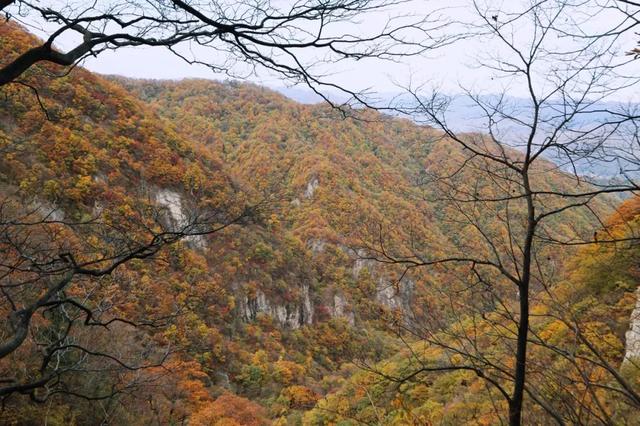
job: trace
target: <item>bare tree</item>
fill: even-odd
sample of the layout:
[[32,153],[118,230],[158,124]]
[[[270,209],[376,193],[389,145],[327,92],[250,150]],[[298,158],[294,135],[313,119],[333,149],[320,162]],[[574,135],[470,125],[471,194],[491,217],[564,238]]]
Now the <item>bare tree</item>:
[[[373,58],[391,60],[424,53],[429,50],[449,43],[455,37],[442,32],[449,24],[437,10],[423,16],[391,14],[390,8],[397,8],[406,0],[304,0],[282,5],[263,0],[196,2],[191,1],[95,2],[90,5],[82,2],[45,3],[15,0],[0,2],[0,9],[10,18],[20,20],[30,27],[46,32],[46,39],[40,45],[27,49],[0,67],[0,86],[14,81],[36,63],[44,61],[68,67],[108,50],[142,46],[167,48],[189,63],[203,65],[217,72],[243,78],[260,69],[268,70],[293,82],[305,84],[329,102],[325,89],[336,89],[359,103],[364,102],[363,94],[333,82],[321,65],[340,61]],[[77,40],[74,47],[65,52],[56,49],[56,42],[66,39]],[[362,20],[365,16],[372,18],[365,24]]]
[[[417,358],[418,368],[392,381],[414,380],[417,375],[440,371],[464,370],[476,372],[508,407],[508,424],[521,425],[524,414],[539,406],[555,423],[614,423],[611,411],[603,405],[598,393],[604,387],[638,410],[638,393],[587,337],[579,321],[553,291],[560,275],[556,265],[574,247],[625,243],[608,231],[602,216],[611,213],[612,195],[637,193],[638,150],[637,107],[622,101],[640,82],[631,57],[625,54],[627,32],[638,24],[634,12],[620,13],[618,2],[606,2],[541,0],[493,7],[491,2],[472,2],[478,21],[473,24],[478,43],[493,50],[480,53],[477,66],[505,89],[500,93],[480,93],[462,87],[464,94],[455,98],[419,87],[407,87],[407,96],[397,98],[393,109],[440,131],[441,139],[433,147],[456,145],[462,152],[450,169],[430,164],[424,184],[429,197],[448,224],[452,241],[405,245],[426,250],[397,250],[380,232],[361,248],[373,260],[413,268],[445,269],[453,278],[440,290],[448,308],[399,328],[410,335],[444,349],[447,356],[436,363]],[[581,349],[564,347],[536,334],[531,322],[533,304],[547,306],[572,332]],[[450,120],[456,108],[466,103],[470,129],[458,131]],[[567,371],[551,369],[540,351],[549,351],[567,360]],[[600,368],[613,384],[595,383],[589,370]],[[552,383],[567,390],[550,399],[541,390]],[[603,179],[596,175],[613,168],[615,178]],[[578,217],[591,219],[583,224],[572,223]],[[636,239],[633,231],[625,239]],[[495,355],[500,344],[502,356]]]
[[[122,310],[127,300],[120,300],[127,292],[126,279],[118,274],[118,269],[134,260],[152,259],[161,260],[162,249],[186,239],[191,244],[198,244],[198,239],[253,220],[261,207],[220,205],[216,208],[194,208],[177,221],[166,206],[157,206],[154,199],[139,208],[135,215],[119,219],[112,213],[106,217],[102,215],[83,221],[64,220],[60,212],[34,200],[26,210],[23,199],[6,196],[0,205],[0,291],[2,295],[1,315],[6,318],[0,332],[0,359],[4,359],[3,368],[12,365],[12,371],[3,371],[0,386],[0,400],[15,394],[26,394],[39,403],[56,394],[64,394],[92,400],[107,399],[138,384],[138,376],[107,386],[106,382],[92,390],[84,390],[76,382],[82,375],[86,381],[90,375],[105,381],[105,373],[119,370],[132,372],[162,365],[169,355],[182,348],[162,347],[150,343],[146,331],[162,330],[181,314],[178,305],[174,311],[131,315]],[[128,347],[112,347],[113,337],[108,335],[114,332],[126,342],[126,336],[131,335]],[[141,345],[146,348],[141,355],[135,351]],[[120,290],[113,292],[114,284]]]
[[[158,47],[168,49],[188,63],[204,65],[214,71],[243,78],[262,69],[294,82],[305,84],[329,102],[325,89],[337,89],[357,102],[365,103],[364,94],[338,85],[323,73],[322,64],[373,57],[386,60],[421,54],[430,49],[447,44],[452,38],[439,32],[447,26],[436,11],[427,16],[390,15],[389,9],[402,4],[404,0],[306,0],[283,5],[260,0],[241,2],[148,1],[138,2],[37,2],[10,0],[0,2],[0,9],[8,20],[15,20],[44,36],[44,40],[0,61],[0,87],[17,83],[33,91],[45,114],[49,117],[37,91],[49,79],[32,79],[37,73],[68,72],[89,57],[127,47]],[[58,392],[90,399],[108,398],[135,385],[130,380],[96,395],[79,392],[72,383],[78,372],[98,372],[111,366],[130,371],[161,364],[170,352],[154,353],[153,361],[143,362],[141,356],[128,363],[126,355],[108,350],[108,338],[97,331],[117,327],[151,328],[165,325],[167,318],[130,318],[120,314],[117,307],[102,303],[100,289],[105,280],[114,280],[122,266],[136,260],[155,258],[166,247],[187,239],[216,233],[254,217],[257,206],[239,210],[227,206],[199,209],[180,224],[166,222],[167,210],[149,205],[138,213],[136,221],[116,223],[98,216],[88,221],[73,222],[59,218],[54,212],[18,197],[6,196],[0,211],[0,248],[3,260],[0,265],[1,313],[7,320],[0,334],[0,360],[29,359],[28,373],[11,376],[11,372],[4,370],[0,386],[0,397],[5,398],[17,393],[29,395],[39,402]],[[359,21],[366,14],[383,16],[381,25],[369,29]],[[19,144],[6,144],[6,150],[19,149]],[[74,45],[65,51],[58,48],[63,43]],[[360,25],[362,33],[352,32],[353,25]]]

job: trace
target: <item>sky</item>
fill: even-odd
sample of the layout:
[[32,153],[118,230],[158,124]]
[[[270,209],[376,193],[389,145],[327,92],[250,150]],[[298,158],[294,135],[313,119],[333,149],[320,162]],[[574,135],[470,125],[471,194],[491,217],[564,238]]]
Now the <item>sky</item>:
[[[484,93],[506,93],[514,97],[527,96],[527,87],[499,77],[494,69],[478,66],[478,60],[490,61],[509,54],[495,39],[488,43],[486,39],[478,37],[469,38],[425,54],[408,58],[395,62],[372,59],[324,64],[317,69],[331,81],[355,91],[367,90],[388,97],[403,90],[407,86],[425,86],[447,93],[455,94],[467,89]],[[169,79],[198,78],[225,79],[229,76],[214,73],[204,66],[189,64],[164,48],[139,47],[119,49],[114,52],[104,52],[97,56],[88,58],[82,65],[94,72],[138,78]],[[379,28],[391,17],[403,16],[407,21],[433,12],[444,19],[477,23],[481,20],[472,6],[472,0],[411,0],[394,6],[383,12],[363,15],[358,21],[332,28],[334,32],[366,34]],[[498,20],[506,19],[507,13],[526,4],[529,0],[477,0],[490,16],[496,16]],[[246,75],[245,80],[275,88],[288,86],[292,83],[264,70],[255,75]],[[204,61],[215,61],[217,53],[191,45],[183,45],[180,52]],[[615,15],[608,15],[589,20],[589,25],[593,29],[607,28],[617,19]],[[515,28],[512,37],[517,41],[524,41],[532,35],[532,26],[523,25]],[[52,29],[30,16],[23,20],[29,23],[32,30],[42,36]],[[634,47],[637,37],[632,30],[619,42],[623,46]],[[63,50],[73,48],[78,40],[71,38],[62,38],[58,44]],[[631,101],[636,99],[635,89],[622,95]],[[314,58],[312,52],[304,52],[302,57],[311,62]],[[460,32],[462,27],[456,24],[445,31]],[[288,5],[290,0],[273,0],[274,4]],[[560,39],[557,45],[561,47],[570,43]],[[229,4],[233,4],[233,0],[220,0]],[[240,63],[237,70],[243,74]],[[576,20],[582,18],[576,13]],[[608,0],[593,0],[601,2]]]
[[[339,64],[327,63],[322,72],[330,75],[333,80],[346,87],[385,93],[396,92],[410,81],[433,82],[453,91],[461,81],[468,83],[482,75],[477,70],[470,74],[466,67],[469,61],[468,52],[479,49],[477,45],[469,41],[416,57],[406,58],[399,62],[385,61],[374,59]],[[119,49],[115,52],[104,52],[97,56],[86,59],[82,65],[92,71],[104,74],[114,74],[136,78],[170,79],[197,78],[226,79],[226,75],[216,74],[204,66],[188,64],[165,48],[138,47]],[[382,27],[390,17],[405,16],[406,22],[413,21],[427,14],[434,13],[446,19],[471,20],[474,15],[469,7],[469,0],[411,0],[387,9],[384,13],[366,14],[359,21],[335,27],[335,32],[368,34]],[[292,84],[271,73],[261,71],[258,75],[247,76],[246,80],[272,87],[282,87]],[[28,22],[31,30],[44,38],[53,28],[31,16],[22,20]],[[209,60],[213,53],[191,45],[184,45],[181,52],[194,52],[198,59]],[[62,50],[72,49],[77,43],[78,39],[62,37],[57,44]],[[278,0],[284,4],[291,3],[287,0]]]
[[[364,60],[357,63],[339,64],[331,63],[326,66],[327,71],[341,84],[348,87],[371,88],[378,92],[393,92],[398,90],[398,85],[406,83],[411,75],[422,74],[433,80],[448,80],[453,76],[459,77],[464,74],[459,65],[463,58],[464,46],[457,46],[446,51],[435,51],[425,56],[406,59],[399,63],[377,60]],[[133,48],[115,52],[106,52],[98,57],[89,59],[84,65],[92,71],[108,74],[116,74],[139,78],[177,79],[184,78],[211,78],[224,79],[228,76],[216,74],[204,66],[191,65],[182,60],[166,49],[150,48]],[[391,8],[384,13],[364,15],[361,21],[355,24],[355,30],[362,33],[380,28],[384,25],[389,17],[397,17],[401,15],[412,15],[416,18],[406,18],[414,20],[425,14],[437,12],[439,16],[464,15],[466,0],[416,0]],[[259,75],[247,77],[250,81],[269,86],[285,86],[291,84],[278,76],[262,71]],[[337,26],[334,31],[354,32],[354,25]],[[202,52],[201,57],[206,59],[212,52]],[[189,46],[188,49],[197,51],[197,47]]]

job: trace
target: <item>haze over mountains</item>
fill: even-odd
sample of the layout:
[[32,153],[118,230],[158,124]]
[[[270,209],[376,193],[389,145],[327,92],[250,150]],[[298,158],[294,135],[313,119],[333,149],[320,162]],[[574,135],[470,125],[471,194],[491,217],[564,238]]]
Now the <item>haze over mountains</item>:
[[[441,95],[451,97],[445,116],[451,129],[458,132],[486,132],[488,121],[486,111],[467,95],[442,93]],[[580,161],[576,163],[578,173],[592,179],[601,184],[609,182],[615,184],[623,172],[633,178],[639,174],[637,169],[632,163],[621,161]],[[373,106],[380,106],[381,111],[391,115],[406,117],[402,110],[409,109],[415,102],[410,94],[400,90],[397,92],[371,93],[366,96]],[[616,111],[622,114],[636,114],[639,105],[630,102],[596,101],[584,108],[585,124],[610,119],[609,111]],[[496,104],[499,99],[501,103],[510,105],[514,117],[524,121],[531,121],[531,101],[524,98],[494,94],[483,94],[480,99],[489,104]],[[273,86],[272,89],[297,102],[305,104],[317,104],[325,101],[320,95],[302,87],[291,87]],[[503,126],[493,122],[492,126],[502,130],[504,142],[516,144],[517,139],[526,135],[526,129]],[[351,101],[348,96],[329,90],[324,94],[337,105]],[[572,167],[552,154],[548,159],[562,165],[563,169],[569,173],[573,172]],[[422,122],[429,122],[428,118],[417,115],[412,118]],[[638,157],[638,152],[632,154]],[[428,90],[424,95],[429,95]]]

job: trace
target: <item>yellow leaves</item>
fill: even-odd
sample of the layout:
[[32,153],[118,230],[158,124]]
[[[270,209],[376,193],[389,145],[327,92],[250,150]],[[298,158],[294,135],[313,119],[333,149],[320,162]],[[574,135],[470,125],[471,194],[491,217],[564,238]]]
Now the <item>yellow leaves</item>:
[[117,211],[119,215],[123,216],[125,218],[133,218],[136,216],[136,212],[133,209],[129,204],[125,204],[117,207]]
[[96,166],[97,164],[96,159],[93,154],[88,154],[78,158],[73,161],[72,168],[73,172],[82,175],[86,175],[93,174],[96,170]]
[[556,345],[564,341],[567,336],[568,328],[564,322],[556,320],[546,325],[546,326],[543,330],[539,332],[539,335],[542,340],[549,343],[549,344]]
[[98,236],[94,235],[91,235],[87,237],[87,242],[90,246],[95,247],[100,247],[103,243],[103,242]]
[[459,354],[454,354],[450,357],[451,363],[451,364],[455,365],[459,365],[464,363],[464,358]]
[[[362,267],[359,277],[352,277],[348,256],[334,247],[344,234],[359,242],[361,227],[382,222],[399,254],[424,236],[433,242],[425,252],[434,257],[445,257],[450,250],[446,229],[439,230],[436,213],[406,198],[417,195],[403,175],[415,175],[410,159],[397,148],[404,143],[422,146],[429,133],[406,124],[366,124],[320,119],[311,108],[292,106],[272,95],[259,97],[273,104],[270,111],[255,103],[255,90],[243,89],[246,99],[219,101],[218,97],[201,95],[226,87],[202,82],[187,83],[166,89],[168,98],[158,100],[180,126],[178,133],[119,89],[119,99],[107,99],[114,120],[101,123],[102,129],[96,131],[91,119],[105,113],[95,103],[95,95],[101,93],[86,82],[75,90],[68,81],[52,81],[53,90],[69,90],[80,105],[66,106],[69,117],[77,116],[67,125],[46,123],[36,151],[42,151],[43,178],[20,174],[17,179],[22,190],[38,189],[41,178],[46,197],[66,196],[72,201],[85,201],[92,206],[92,192],[107,186],[113,203],[104,216],[121,215],[115,221],[118,226],[137,218],[144,199],[129,194],[133,186],[171,183],[176,190],[196,195],[212,209],[246,197],[237,193],[234,187],[269,188],[276,183],[303,200],[290,216],[270,211],[264,219],[270,236],[244,241],[235,229],[204,257],[178,245],[162,254],[169,266],[149,266],[138,276],[133,274],[117,283],[133,283],[124,296],[132,312],[180,313],[179,318],[161,334],[166,340],[180,343],[204,364],[219,363],[241,371],[234,379],[256,392],[279,394],[295,409],[308,409],[319,398],[307,383],[341,365],[370,342],[370,335],[353,330],[344,320],[325,323],[290,333],[279,330],[265,314],[249,326],[230,325],[228,310],[236,304],[228,283],[250,286],[248,293],[285,292],[302,277],[308,282],[321,278],[321,292],[344,288],[351,303],[353,295],[375,295],[377,282],[374,272]],[[434,383],[418,383],[404,396],[390,397],[376,380],[353,379],[353,371],[339,373],[354,380],[344,386],[349,390],[319,404],[341,414],[362,411],[376,421],[368,394],[384,395],[382,415],[388,407],[398,411],[392,415],[396,424],[407,424],[416,417],[422,425],[440,420],[450,411],[450,425],[470,422],[467,412],[476,411],[479,425],[495,422],[485,400],[468,402],[461,395],[474,398],[484,392],[483,382],[470,373],[448,373],[427,375]],[[209,405],[204,374],[191,373],[171,381],[194,405],[189,424],[223,426],[261,424],[261,408],[238,396],[224,395]],[[597,265],[609,265],[614,258],[611,252],[594,246],[585,248],[579,272],[558,292],[560,300],[568,300],[584,282],[635,283],[631,280],[614,279]],[[416,163],[452,172],[465,157],[447,141],[428,152],[415,152]],[[224,141],[225,156],[236,168],[238,184],[232,187],[209,148],[195,149],[183,135],[218,146]],[[450,357],[441,349],[422,343],[412,348],[427,365],[437,365],[438,360],[462,366],[467,360],[458,353]],[[531,324],[544,340],[561,344],[569,332],[562,322],[543,320]],[[611,356],[620,353],[620,341],[604,326],[588,336],[613,350]],[[486,249],[476,228],[463,227],[461,241],[481,256]],[[396,375],[412,354],[408,351],[381,368],[390,375]],[[311,237],[328,240],[326,252],[307,254],[304,246]],[[490,354],[501,365],[512,368],[513,356],[498,345]],[[463,319],[454,331],[468,336],[475,332],[476,322]],[[310,199],[301,198],[312,176],[319,176],[320,186]],[[496,341],[481,324],[477,331],[484,334],[480,341],[483,351]],[[446,286],[452,275],[444,269],[428,277]],[[94,184],[91,176],[97,171],[110,175],[109,184]],[[282,235],[286,231],[301,238],[283,250]],[[504,245],[509,235],[503,226],[491,230]],[[536,316],[549,314],[549,307],[539,304],[531,309]],[[79,109],[95,108],[98,115],[79,117]],[[296,353],[297,339],[304,340],[306,353]],[[487,315],[485,321],[500,323],[501,314]],[[507,336],[515,326],[500,324],[500,331]],[[411,233],[394,226],[394,222],[410,225]],[[375,241],[377,228],[365,236]],[[569,235],[573,230],[567,226],[558,232]],[[99,247],[95,236],[85,241]],[[253,418],[239,417],[245,412],[253,412]],[[319,425],[340,421],[326,418]],[[175,107],[171,96],[181,96]],[[197,98],[187,96],[189,91],[199,94]],[[393,338],[381,338],[385,345]],[[323,260],[311,262],[312,255]]]
[[79,201],[83,200],[86,196],[90,194],[93,186],[93,180],[91,176],[81,176],[76,179],[74,187],[66,190],[66,196],[72,200]]
[[202,169],[195,163],[191,163],[187,168],[183,176],[182,181],[186,188],[192,191],[196,191],[202,189],[205,184],[207,179]]
[[598,321],[593,321],[582,324],[584,337],[603,355],[613,360],[621,354],[624,346],[620,340],[605,323]]
[[637,301],[637,297],[635,292],[625,292],[623,296],[618,302],[616,306],[616,309],[624,313],[627,319],[629,318],[629,314],[634,307]]
[[131,145],[135,143],[133,140],[124,136],[115,136],[117,137],[110,138],[107,142],[106,146],[111,149],[115,151],[124,150],[128,149]]
[[417,418],[421,420],[421,424],[427,425],[432,423],[437,424],[443,417],[444,405],[436,401],[432,400],[427,400],[423,404],[414,410],[413,413]]
[[294,383],[299,383],[302,379],[305,372],[304,368],[296,363],[289,361],[283,360],[279,360],[274,364],[273,371],[273,376],[276,381],[282,384],[286,385],[290,385]]
[[281,225],[281,221],[279,215],[274,213],[272,214],[271,214],[267,220],[267,225],[272,228],[276,228],[280,226]]
[[429,386],[423,383],[418,382],[414,387],[408,390],[408,394],[409,394],[412,400],[419,401],[428,401],[431,395],[431,391]]
[[61,191],[61,186],[59,181],[51,179],[44,182],[43,189],[43,193],[46,197],[54,199],[60,195]]
[[349,411],[350,407],[350,401],[345,398],[338,397],[336,398],[337,400],[332,401],[335,403],[336,411],[339,413],[346,413]]
[[267,351],[261,350],[257,350],[252,357],[252,364],[260,366],[266,366],[268,362],[268,356],[266,352]]
[[200,336],[203,339],[207,338],[210,332],[209,333],[209,328],[203,323],[201,323],[197,328],[196,330],[197,332]]
[[294,385],[286,388],[281,392],[281,396],[287,400],[290,408],[293,409],[309,409],[313,407],[320,397],[311,389],[305,386],[298,385]]
[[272,247],[266,243],[262,242],[258,242],[254,247],[253,252],[253,257],[261,261],[268,261],[272,259],[274,255],[274,252]]
[[164,332],[163,335],[168,341],[172,341],[176,340],[176,339],[178,332],[177,326],[175,324],[171,324]]
[[536,304],[530,308],[530,311],[533,316],[542,316],[548,314],[550,309],[548,305],[542,304]]
[[391,402],[391,407],[397,410],[403,408],[404,404],[403,397],[400,395],[396,395]]
[[19,186],[20,190],[27,193],[32,192],[37,182],[37,177],[33,176],[20,180]]

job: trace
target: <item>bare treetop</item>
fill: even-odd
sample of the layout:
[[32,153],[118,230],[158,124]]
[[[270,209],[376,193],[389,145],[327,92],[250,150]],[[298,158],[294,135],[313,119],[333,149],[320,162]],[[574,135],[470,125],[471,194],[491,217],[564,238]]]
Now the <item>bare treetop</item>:
[[[267,0],[202,2],[186,0],[125,2],[113,1],[96,1],[88,5],[84,2],[38,2],[2,0],[0,8],[8,17],[45,32],[47,36],[41,45],[25,51],[0,68],[0,85],[13,81],[37,62],[46,61],[65,66],[77,64],[87,57],[128,46],[165,47],[189,63],[203,65],[216,72],[245,77],[261,69],[269,70],[293,82],[305,84],[322,96],[321,88],[335,88],[361,103],[359,94],[334,83],[315,66],[320,63],[369,58],[392,60],[407,56],[418,55],[449,42],[452,37],[440,33],[448,24],[439,13],[391,15],[390,7],[397,11],[406,0],[307,0],[292,2],[272,2]],[[56,50],[56,42],[75,39],[74,47],[66,51]]]

